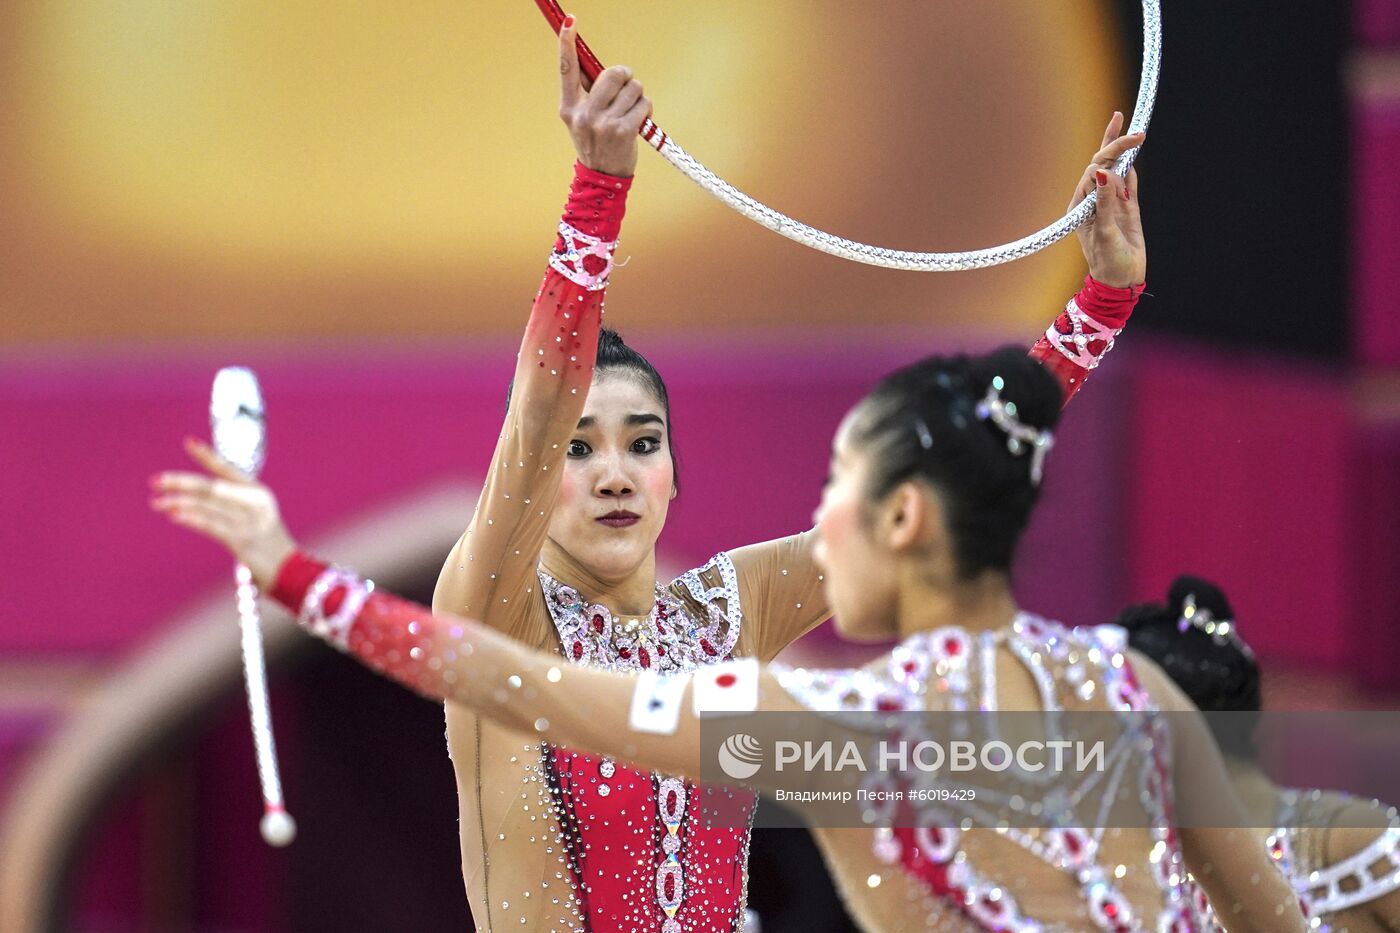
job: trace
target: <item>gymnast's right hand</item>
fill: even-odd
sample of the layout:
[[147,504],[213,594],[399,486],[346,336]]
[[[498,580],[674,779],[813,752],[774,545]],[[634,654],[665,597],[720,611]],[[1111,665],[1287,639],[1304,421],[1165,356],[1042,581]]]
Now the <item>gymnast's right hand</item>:
[[281,519],[277,501],[268,487],[248,477],[221,457],[209,446],[191,438],[185,441],[186,450],[208,473],[170,471],[157,474],[150,479],[154,495],[150,502],[152,509],[165,514],[172,522],[203,534],[226,546],[238,561],[249,567],[255,581],[265,591],[270,589],[282,564],[297,548]]
[[559,35],[561,90],[560,117],[569,129],[580,162],[589,169],[617,177],[629,177],[634,174],[638,156],[638,132],[653,108],[651,102],[644,94],[642,84],[632,76],[631,68],[616,65],[603,71],[591,88],[587,88],[579,63],[576,42],[577,24],[573,16],[566,18]]

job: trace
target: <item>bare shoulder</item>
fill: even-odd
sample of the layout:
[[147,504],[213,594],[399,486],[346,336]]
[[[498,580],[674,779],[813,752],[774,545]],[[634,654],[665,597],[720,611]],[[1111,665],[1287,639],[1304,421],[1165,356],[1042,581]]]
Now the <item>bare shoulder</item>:
[[1326,836],[1325,857],[1330,864],[1354,857],[1374,844],[1385,842],[1382,837],[1389,832],[1394,837],[1393,830],[1397,825],[1395,809],[1377,801],[1353,798],[1336,792],[1323,792],[1316,805],[1326,808],[1332,827]]

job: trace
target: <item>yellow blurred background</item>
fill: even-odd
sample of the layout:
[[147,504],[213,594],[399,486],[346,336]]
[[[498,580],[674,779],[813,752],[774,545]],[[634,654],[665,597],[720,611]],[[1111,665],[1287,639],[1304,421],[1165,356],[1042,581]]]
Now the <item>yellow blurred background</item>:
[[[570,145],[557,116],[556,44],[529,0],[343,4],[156,0],[19,2],[0,6],[0,201],[8,218],[0,233],[0,341],[14,348],[57,340],[87,342],[164,338],[476,335],[514,333],[536,283],[569,178]],[[1106,5],[1094,0],[1006,0],[944,5],[898,0],[883,6],[723,0],[691,5],[581,0],[570,8],[604,63],[630,63],[656,103],[657,121],[691,152],[735,185],[801,219],[854,238],[908,249],[962,249],[1012,240],[1057,217],[1112,108],[1129,110],[1136,61],[1123,68]],[[882,325],[973,324],[1029,340],[1083,268],[1072,243],[1000,270],[954,276],[921,276],[868,269],[812,253],[734,216],[649,153],[644,153],[619,256],[633,257],[610,294],[614,323],[623,328],[764,331],[798,324],[859,331]]]

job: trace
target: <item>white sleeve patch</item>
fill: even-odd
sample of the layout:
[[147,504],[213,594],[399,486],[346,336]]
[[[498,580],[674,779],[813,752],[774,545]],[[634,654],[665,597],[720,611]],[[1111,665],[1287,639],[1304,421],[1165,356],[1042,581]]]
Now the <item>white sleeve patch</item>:
[[752,712],[758,708],[758,691],[761,667],[757,658],[745,658],[701,667],[694,674],[694,707],[696,715],[719,712],[735,713]]
[[688,674],[662,674],[649,670],[638,675],[632,699],[629,717],[629,725],[634,731],[656,734],[673,734],[677,731],[685,689],[692,676]]

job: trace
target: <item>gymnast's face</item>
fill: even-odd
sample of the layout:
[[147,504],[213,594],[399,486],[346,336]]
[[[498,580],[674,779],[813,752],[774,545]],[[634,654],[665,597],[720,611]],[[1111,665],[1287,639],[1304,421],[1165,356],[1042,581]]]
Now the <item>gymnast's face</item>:
[[872,503],[868,497],[872,458],[852,443],[853,425],[859,418],[859,408],[845,417],[834,441],[829,475],[814,519],[818,535],[815,558],[823,573],[825,593],[835,616],[835,624],[843,636],[860,641],[884,640],[896,634],[898,580],[895,557],[887,543],[880,540],[881,504]]
[[558,504],[549,525],[549,537],[584,571],[603,583],[620,582],[636,571],[652,556],[674,494],[674,468],[668,441],[664,406],[643,380],[623,371],[603,371],[594,377],[579,424],[569,445]]

